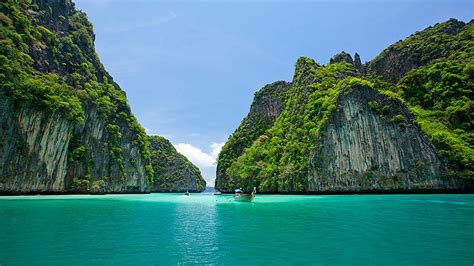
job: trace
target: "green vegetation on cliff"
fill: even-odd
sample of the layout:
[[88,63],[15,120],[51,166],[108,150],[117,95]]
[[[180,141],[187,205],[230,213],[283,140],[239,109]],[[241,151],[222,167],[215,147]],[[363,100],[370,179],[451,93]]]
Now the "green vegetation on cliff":
[[[135,133],[135,143],[139,145],[145,160],[149,159],[150,153],[145,132],[131,113],[125,94],[113,80],[104,68],[95,52],[93,28],[85,13],[75,10],[74,5],[70,0],[58,1],[30,1],[26,0],[16,1],[9,0],[0,3],[0,88],[3,94],[14,99],[15,105],[19,106],[27,104],[45,112],[61,113],[66,117],[79,124],[84,123],[85,109],[89,105],[98,109],[102,118],[106,121],[109,136],[108,147],[111,154],[121,168],[123,168],[123,160],[119,143],[119,134],[120,126],[125,126]],[[147,167],[149,178],[153,176],[152,167]],[[77,146],[71,145],[72,153],[81,145]]]
[[[449,166],[444,175],[459,178],[473,178],[474,160],[472,117],[473,112],[474,24],[471,20],[468,24],[455,20],[450,20],[431,27],[389,47],[373,60],[364,66],[355,66],[351,57],[345,52],[335,56],[327,66],[320,66],[311,59],[303,57],[298,59],[292,85],[287,90],[287,96],[283,110],[272,126],[248,133],[241,129],[247,127],[245,118],[237,131],[230,137],[218,159],[217,188],[228,192],[235,186],[241,186],[249,189],[253,186],[264,192],[306,192],[308,188],[309,161],[315,148],[315,141],[322,136],[321,129],[327,124],[331,114],[337,108],[336,99],[347,90],[368,87],[398,100],[409,108],[414,115],[416,122],[436,148],[439,156],[447,160]],[[381,106],[376,102],[369,102],[368,107],[382,116],[390,113],[391,106]],[[405,118],[401,114],[388,117],[388,122],[404,125]],[[243,142],[252,144],[243,148],[235,143]],[[236,151],[231,156],[226,150]]]
[[[389,81],[399,80],[386,88],[392,86],[392,90],[409,105],[416,118],[417,122],[423,131],[437,148],[439,154],[449,160],[450,170],[447,174],[467,178],[474,178],[474,140],[473,135],[474,91],[474,22],[465,23],[452,19],[446,22],[437,24],[413,35],[408,38],[389,47],[368,64],[370,76],[380,75]],[[394,56],[397,55],[396,60],[392,62]]]
[[420,32],[413,34],[409,37],[390,46],[367,64],[368,73],[378,75],[391,82],[396,82],[407,72],[414,68],[427,65],[433,63],[436,59],[445,60],[472,60],[473,44],[472,45],[473,31],[473,22],[466,23],[453,19],[451,19],[443,23],[439,23]]
[[473,96],[474,80],[468,70],[474,63],[466,64],[454,61],[447,60],[432,65],[415,69],[407,73],[400,81],[398,85],[401,91],[401,95],[409,104],[417,119],[417,122],[433,143],[441,156],[448,158],[453,172],[451,174],[469,178],[474,177],[474,142],[473,123],[474,105]]
[[307,186],[308,158],[315,140],[319,133],[321,126],[325,124],[331,111],[335,108],[335,101],[340,91],[340,86],[347,83],[360,82],[360,80],[350,77],[356,74],[354,68],[346,63],[331,64],[325,67],[318,66],[312,59],[301,57],[296,64],[295,78],[285,108],[271,128],[254,140],[252,146],[244,151],[243,155],[233,162],[228,170],[228,174],[238,180],[238,184],[248,188],[256,185],[260,191],[303,192]]
[[154,169],[154,178],[152,192],[172,192],[176,191],[183,192],[185,191],[200,192],[204,190],[206,184],[198,168],[194,165],[184,156],[176,151],[172,144],[165,138],[158,136],[150,136],[149,138],[151,153],[151,163]]
[[[12,117],[4,117],[16,138],[21,140],[9,146],[10,152],[4,153],[6,162],[0,165],[0,171],[4,180],[0,180],[0,191],[9,184],[8,193],[14,193],[19,187],[12,182],[20,172],[15,170],[18,166],[14,158],[32,157],[31,163],[38,169],[27,171],[33,177],[21,176],[29,182],[45,166],[49,176],[45,180],[56,178],[61,181],[54,188],[60,192],[68,191],[75,192],[143,192],[150,191],[152,186],[171,177],[179,179],[182,173],[169,166],[169,155],[180,159],[172,161],[177,168],[181,167],[191,173],[185,177],[194,178],[199,191],[204,189],[203,181],[197,168],[174,150],[172,146],[161,145],[158,149],[150,150],[149,138],[132,113],[125,94],[106,71],[95,52],[93,28],[85,13],[76,10],[71,0],[8,0],[0,2],[0,101],[13,104]],[[38,125],[51,121],[50,125],[55,126],[61,121],[67,121],[55,135],[51,135],[48,128],[40,128],[38,134],[45,134],[43,142],[39,145],[25,141],[24,138],[35,138],[10,119],[14,116],[18,116],[24,113],[33,113],[42,114],[35,118]],[[64,159],[62,153],[53,159],[58,162],[52,163],[52,159],[36,154],[35,146],[39,149],[55,150],[54,145],[61,145],[56,148],[62,150],[65,145],[67,152]],[[46,193],[51,185],[38,182],[30,182]],[[9,141],[6,134],[0,138],[0,150],[5,142]],[[54,171],[46,164],[57,164],[58,171]],[[172,184],[162,184],[169,191],[173,191]]]
[[231,183],[232,179],[227,182],[227,171],[234,159],[238,158],[246,148],[250,147],[255,139],[262,134],[273,125],[274,121],[282,111],[287,97],[287,89],[291,84],[281,81],[266,85],[266,86],[256,93],[248,116],[242,122],[238,129],[236,130],[223,147],[219,155],[219,164],[217,168],[217,174],[220,178],[216,180],[216,186],[221,188],[226,187],[227,190],[231,190],[237,184]]

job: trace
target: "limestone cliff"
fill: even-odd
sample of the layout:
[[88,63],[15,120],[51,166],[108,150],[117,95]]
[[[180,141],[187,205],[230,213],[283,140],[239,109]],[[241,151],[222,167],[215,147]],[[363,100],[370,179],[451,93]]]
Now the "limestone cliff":
[[[428,139],[415,124],[413,116],[406,106],[399,101],[382,94],[369,87],[356,87],[348,90],[337,99],[336,107],[316,142],[315,149],[310,164],[308,192],[331,192],[410,191],[417,191],[438,189],[443,190],[455,189],[463,186],[462,181],[458,179],[444,177],[445,165]],[[383,111],[381,107],[389,107]]]
[[272,126],[274,122],[283,110],[287,95],[287,89],[291,84],[283,81],[279,81],[274,83],[266,85],[256,93],[248,114],[239,127],[229,139],[229,140],[223,147],[219,155],[217,169],[216,182],[216,188],[222,191],[232,191],[235,184],[228,177],[226,171],[232,161],[243,153],[244,149],[250,146],[254,140]]
[[171,143],[165,138],[158,136],[150,136],[150,147],[152,151],[151,158],[151,162],[154,168],[154,179],[152,188],[152,192],[202,192],[205,188],[206,183],[197,167],[190,162],[186,157],[177,152]]
[[472,26],[474,22],[471,20],[468,24],[455,19],[451,19],[443,23],[439,23],[424,30],[413,34],[405,40],[396,43],[390,46],[367,64],[366,67],[369,73],[378,75],[389,81],[398,81],[406,73],[414,68],[429,64],[440,58],[446,58],[457,52],[469,52],[469,47],[472,40]]
[[28,105],[15,106],[12,100],[4,96],[0,96],[0,110],[2,111],[0,133],[1,152],[0,179],[0,192],[5,193],[55,193],[76,192],[111,193],[134,192],[149,192],[145,169],[145,162],[138,145],[131,143],[135,138],[134,133],[126,129],[121,130],[121,137],[117,145],[123,148],[123,166],[112,157],[108,144],[108,133],[105,124],[98,116],[97,110],[92,108],[86,112],[84,124],[76,124],[58,114],[50,114],[36,110]]
[[[77,11],[70,0],[36,0],[32,1],[1,1],[0,6],[0,101],[0,194],[51,193],[140,193],[152,191],[155,177],[151,163],[151,154],[147,136],[130,110],[125,94],[106,71],[95,52],[93,27],[83,12]],[[176,189],[182,190],[182,185]]]
[[0,149],[0,193],[61,192],[65,190],[66,186],[67,158],[69,144],[74,127],[73,123],[64,119],[60,115],[54,114],[50,115],[43,112],[38,112],[27,107],[15,108],[12,100],[0,94]]
[[[474,85],[474,39],[473,22],[466,23],[452,19],[417,33],[391,46],[370,62],[363,65],[358,54],[353,58],[344,52],[334,56],[325,67],[303,56],[297,60],[293,79],[286,90],[283,108],[270,126],[251,134],[237,130],[224,147],[230,150],[240,141],[245,140],[246,145],[230,156],[227,151],[219,155],[216,188],[229,193],[235,187],[242,187],[248,190],[255,186],[260,193],[401,193],[455,191],[465,192],[474,190],[474,151],[472,114],[473,110],[472,89]],[[239,129],[245,126],[245,119]]]

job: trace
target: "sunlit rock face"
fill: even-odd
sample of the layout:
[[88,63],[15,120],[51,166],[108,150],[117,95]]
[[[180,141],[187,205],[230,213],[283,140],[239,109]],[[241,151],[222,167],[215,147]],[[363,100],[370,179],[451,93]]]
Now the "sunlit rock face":
[[[150,193],[157,177],[153,175],[148,137],[132,113],[125,93],[107,72],[95,52],[93,28],[85,13],[76,10],[71,0],[35,0],[25,2],[5,1],[0,3],[0,25],[5,32],[2,36],[2,62],[0,66],[0,194],[65,193]],[[180,160],[175,162],[176,168],[165,168],[170,172],[160,171],[164,175],[174,175],[174,170],[180,167],[192,167],[190,163]],[[189,181],[189,189],[205,189],[201,179]],[[187,184],[180,184],[176,187],[168,186],[168,191],[183,190]],[[201,175],[197,169],[198,175],[188,176],[193,178]],[[19,36],[31,36],[26,39]]]
[[295,66],[295,74],[287,92],[283,110],[272,125],[254,135],[241,130],[248,123],[245,118],[239,128],[223,147],[236,147],[235,143],[248,143],[239,150],[230,149],[219,156],[218,166],[219,188],[243,187],[250,191],[255,185],[261,193],[363,193],[472,192],[474,188],[474,153],[472,137],[471,101],[472,73],[473,20],[467,23],[453,19],[429,27],[391,45],[370,61],[363,64],[357,52],[353,58],[348,52],[342,52],[332,57],[327,65],[320,65],[310,58],[299,57]]
[[[110,133],[107,129],[106,121],[102,120],[97,108],[87,108],[86,112],[84,125],[77,125],[75,128],[75,140],[83,145],[87,149],[88,153],[74,160],[70,158],[68,164],[68,180],[72,180],[89,175],[92,181],[89,187],[89,192],[98,193],[137,193],[150,192],[151,188],[151,184],[147,177],[145,167],[147,163],[143,157],[142,152],[136,142],[136,133],[131,130],[125,121],[121,120],[116,121],[119,128],[119,138],[115,139],[116,144],[114,146],[120,148],[120,160],[118,160],[111,149],[110,140]],[[71,145],[69,156],[73,156],[73,148]],[[74,191],[81,192],[72,186],[69,188]],[[96,180],[96,186],[91,185]]]
[[243,153],[245,148],[248,148],[257,137],[264,133],[267,129],[271,127],[283,110],[285,106],[285,102],[288,96],[288,93],[291,83],[283,81],[279,81],[266,85],[256,93],[247,116],[242,122],[238,129],[232,135],[222,149],[219,155],[216,174],[215,188],[223,192],[233,192],[237,183],[227,175],[226,171],[233,159],[235,159]]
[[[81,192],[106,193],[147,192],[151,189],[148,183],[144,169],[145,165],[138,146],[132,143],[133,139],[133,133],[126,129],[121,130],[122,136],[120,142],[125,160],[123,169],[112,157],[107,146],[108,135],[103,121],[99,117],[95,109],[91,109],[87,112],[84,124],[78,125],[58,114],[51,114],[37,110],[27,105],[15,107],[12,101],[3,95],[0,99],[0,108],[1,112],[0,121],[0,141],[2,145],[0,151],[0,193],[16,194],[21,193],[52,193]],[[79,138],[81,143],[90,151],[81,158],[73,159],[71,141],[80,141],[72,138]],[[86,174],[89,183],[87,191],[80,187],[73,187],[74,178],[83,178]]]
[[[453,179],[443,178],[444,164],[437,154],[435,149],[426,137],[413,122],[413,117],[407,108],[400,102],[383,95],[368,87],[352,89],[348,92],[341,95],[337,102],[337,108],[332,114],[329,122],[325,127],[317,141],[315,151],[312,157],[309,178],[309,191],[316,192],[345,192],[447,189],[453,189],[461,185]],[[381,106],[390,106],[382,110]]]

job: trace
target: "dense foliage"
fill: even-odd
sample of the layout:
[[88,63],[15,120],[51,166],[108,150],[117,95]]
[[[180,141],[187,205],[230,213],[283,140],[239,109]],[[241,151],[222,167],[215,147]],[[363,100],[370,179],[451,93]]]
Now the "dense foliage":
[[293,86],[290,91],[285,108],[272,127],[256,138],[253,143],[237,160],[233,161],[227,172],[239,185],[249,189],[255,185],[260,191],[283,192],[303,192],[307,185],[308,157],[321,127],[328,119],[330,112],[334,109],[337,96],[340,92],[339,87],[359,81],[359,79],[352,77],[356,74],[354,68],[348,63],[331,64],[325,67],[317,65],[311,58],[300,58],[297,64]]
[[153,191],[162,192],[173,192],[180,189],[185,191],[188,190],[192,190],[192,183],[195,182],[195,191],[203,191],[206,184],[198,168],[189,161],[186,157],[179,153],[178,153],[169,140],[159,136],[150,136],[149,138],[151,153],[151,165],[153,165],[154,175],[155,173],[154,180]]
[[[329,65],[322,67],[309,58],[298,59],[292,85],[288,90],[288,96],[283,111],[271,127],[249,132],[245,131],[248,123],[246,119],[223,147],[236,152],[230,156],[228,152],[219,154],[218,169],[224,164],[225,174],[217,171],[217,177],[226,176],[224,184],[219,184],[218,188],[228,188],[232,186],[241,186],[249,189],[255,185],[260,191],[273,192],[304,192],[307,188],[309,158],[314,149],[315,140],[320,136],[320,130],[328,121],[330,113],[335,107],[337,97],[346,90],[364,86],[368,86],[398,100],[407,105],[414,115],[416,122],[431,141],[441,157],[446,159],[449,164],[447,175],[470,179],[474,178],[474,152],[472,118],[473,111],[474,65],[474,24],[471,20],[468,24],[452,19],[415,34],[389,47],[373,60],[357,71],[351,64],[352,60],[348,54],[344,53],[335,56]],[[389,113],[390,106],[379,106],[369,101],[369,108],[384,114]],[[390,122],[403,123],[402,115],[391,117]],[[243,149],[238,147],[243,143],[253,143]]]
[[[84,124],[86,109],[97,108],[105,123],[108,136],[108,150],[121,168],[123,167],[122,149],[120,145],[121,133],[125,127],[134,134],[134,143],[138,145],[145,160],[149,159],[150,154],[147,136],[131,112],[125,94],[107,73],[99,60],[94,48],[94,36],[92,26],[83,12],[76,11],[71,0],[56,1],[7,0],[0,2],[0,95],[12,98],[16,107],[27,105],[50,114],[59,114],[78,125]],[[83,160],[88,152],[80,142],[70,144],[70,160]],[[152,166],[146,166],[150,179],[153,175]],[[89,179],[87,174],[83,179]]]
[[227,170],[233,161],[241,155],[245,148],[250,147],[255,139],[262,134],[273,125],[275,118],[273,113],[280,110],[261,110],[262,105],[284,106],[288,94],[287,89],[291,84],[281,81],[266,85],[256,93],[248,116],[244,118],[239,127],[233,134],[222,148],[218,158],[219,164],[217,168],[217,173],[216,186],[222,189],[230,190],[238,184],[233,184],[233,179],[227,180]]
[[392,82],[396,82],[407,72],[414,68],[430,64],[437,59],[457,59],[462,58],[466,60],[472,59],[472,21],[466,24],[453,18],[443,23],[439,23],[420,32],[414,34],[409,37],[390,46],[379,54],[376,58],[367,63],[368,72],[381,76],[385,79]]
[[432,65],[415,69],[407,73],[400,81],[398,85],[401,90],[401,95],[411,107],[421,128],[428,136],[437,149],[440,155],[448,158],[454,172],[450,174],[473,178],[474,174],[474,138],[473,123],[474,105],[473,96],[474,81],[472,73],[473,62],[465,63],[453,60],[445,60]]
[[[375,66],[381,62],[387,62],[387,57],[394,53],[401,55],[397,62],[381,68],[386,70],[392,68],[398,69],[400,78],[397,83],[383,85],[388,88],[407,104],[416,117],[416,121],[422,130],[429,138],[437,149],[439,154],[449,160],[450,170],[447,174],[470,179],[474,178],[474,155],[473,126],[472,122],[474,110],[474,22],[465,23],[452,19],[446,22],[437,24],[413,35],[403,41],[397,43],[388,48],[367,65],[373,69],[369,76],[375,78],[372,74],[378,74]],[[410,58],[409,68],[403,65],[404,56]],[[393,80],[394,76],[385,78],[389,81]]]

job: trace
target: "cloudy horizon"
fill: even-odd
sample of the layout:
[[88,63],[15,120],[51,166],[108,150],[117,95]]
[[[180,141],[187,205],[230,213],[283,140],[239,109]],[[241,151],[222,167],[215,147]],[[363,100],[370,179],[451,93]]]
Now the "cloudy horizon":
[[177,151],[185,156],[194,164],[200,169],[203,177],[206,181],[206,186],[214,187],[216,168],[216,163],[217,157],[222,147],[226,143],[223,142],[219,143],[213,143],[207,148],[210,148],[210,152],[206,152],[202,150],[198,147],[193,146],[192,144],[186,143],[178,143],[173,145]]

